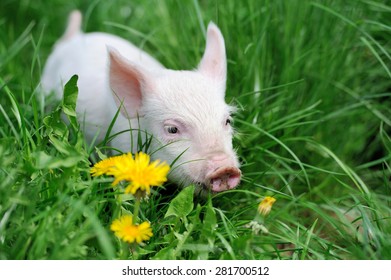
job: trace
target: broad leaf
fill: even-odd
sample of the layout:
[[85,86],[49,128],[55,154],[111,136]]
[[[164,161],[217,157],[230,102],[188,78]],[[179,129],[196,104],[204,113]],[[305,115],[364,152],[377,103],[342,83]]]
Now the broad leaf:
[[181,218],[183,218],[190,214],[194,207],[193,200],[195,186],[190,186],[185,188],[171,201],[168,209],[165,215],[165,218],[171,216],[175,216]]

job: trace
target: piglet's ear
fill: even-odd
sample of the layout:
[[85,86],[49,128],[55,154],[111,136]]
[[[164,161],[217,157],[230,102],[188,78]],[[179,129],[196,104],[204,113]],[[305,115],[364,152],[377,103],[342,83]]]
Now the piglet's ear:
[[207,36],[206,47],[204,54],[198,68],[200,72],[213,78],[225,82],[226,78],[227,68],[226,55],[224,39],[218,27],[211,21],[208,26],[207,32]]
[[131,63],[114,49],[110,47],[108,48],[109,58],[109,82],[113,95],[113,97],[122,114],[127,118],[136,118],[142,103],[143,93],[147,83],[145,70],[143,70],[138,66]]

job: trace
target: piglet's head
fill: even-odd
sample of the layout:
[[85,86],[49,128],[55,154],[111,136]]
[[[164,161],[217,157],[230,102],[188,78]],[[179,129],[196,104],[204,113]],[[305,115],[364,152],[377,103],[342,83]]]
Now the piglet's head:
[[239,184],[241,175],[236,154],[232,146],[232,140],[233,130],[231,126],[231,114],[234,108],[226,104],[224,99],[227,71],[226,57],[224,39],[216,24],[210,23],[207,32],[207,40],[205,52],[197,69],[190,71],[177,71],[165,69],[150,70],[146,69],[141,65],[134,65],[115,51],[110,50],[110,83],[117,105],[121,107],[121,113],[128,118],[142,117],[144,128],[154,136],[152,156],[171,163],[175,162],[169,175],[170,180],[185,186],[192,183],[213,192],[219,192],[235,188]]

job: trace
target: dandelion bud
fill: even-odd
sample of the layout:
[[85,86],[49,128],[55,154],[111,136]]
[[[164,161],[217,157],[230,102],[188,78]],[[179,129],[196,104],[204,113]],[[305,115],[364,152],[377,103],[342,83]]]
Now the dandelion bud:
[[260,214],[264,216],[268,215],[271,210],[272,207],[276,200],[275,198],[268,196],[261,201],[258,207],[258,210]]

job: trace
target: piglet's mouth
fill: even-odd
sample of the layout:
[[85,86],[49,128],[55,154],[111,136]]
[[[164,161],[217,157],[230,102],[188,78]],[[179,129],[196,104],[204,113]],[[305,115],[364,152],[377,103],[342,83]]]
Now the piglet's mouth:
[[241,172],[238,168],[230,166],[228,167],[222,167],[218,168],[210,174],[208,175],[206,180],[207,184],[206,183],[207,188],[214,192],[220,192],[232,189],[236,187],[239,184],[241,176]]

